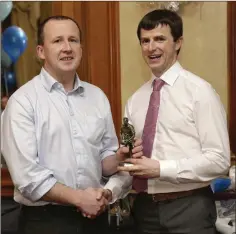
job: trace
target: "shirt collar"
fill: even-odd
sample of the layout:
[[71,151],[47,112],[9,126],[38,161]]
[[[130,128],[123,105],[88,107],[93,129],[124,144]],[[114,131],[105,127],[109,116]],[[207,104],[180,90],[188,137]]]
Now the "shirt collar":
[[[180,73],[183,69],[179,62],[177,61],[163,74],[162,75],[160,78],[161,79],[167,83],[168,85],[173,86],[178,77]],[[157,78],[153,73],[152,75],[152,79],[151,77],[152,85],[155,78],[156,80]]]
[[[58,84],[60,83],[54,78],[42,67],[40,74],[41,80],[43,84],[43,85],[48,92],[51,92],[53,87],[55,87],[57,83]],[[72,91],[69,92],[79,91],[79,92],[81,95],[84,91],[84,86],[82,82],[79,78],[78,74],[76,72],[76,77],[74,87]]]

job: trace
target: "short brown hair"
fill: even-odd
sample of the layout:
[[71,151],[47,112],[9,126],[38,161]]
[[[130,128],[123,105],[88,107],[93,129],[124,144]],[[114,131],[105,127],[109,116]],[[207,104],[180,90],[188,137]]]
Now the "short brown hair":
[[[159,26],[160,25],[169,25],[174,41],[175,43],[183,34],[183,24],[182,19],[177,13],[170,10],[164,9],[158,9],[150,12],[145,15],[141,20],[138,26],[137,31],[137,35],[140,42],[141,42],[141,29],[147,30],[151,30]],[[177,55],[179,53],[180,49],[177,51]]]
[[79,30],[80,36],[80,42],[82,38],[82,33],[79,25],[75,20],[70,17],[61,15],[54,15],[56,16],[51,16],[47,18],[42,22],[39,24],[38,31],[38,45],[43,45],[44,43],[44,28],[47,22],[49,22],[51,20],[70,20],[74,22],[77,26]]

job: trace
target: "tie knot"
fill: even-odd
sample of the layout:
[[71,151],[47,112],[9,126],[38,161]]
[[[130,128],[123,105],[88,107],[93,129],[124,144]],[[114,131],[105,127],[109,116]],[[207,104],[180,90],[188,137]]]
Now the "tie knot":
[[162,87],[165,83],[166,82],[160,79],[155,79],[153,82],[153,90],[156,91],[160,91]]

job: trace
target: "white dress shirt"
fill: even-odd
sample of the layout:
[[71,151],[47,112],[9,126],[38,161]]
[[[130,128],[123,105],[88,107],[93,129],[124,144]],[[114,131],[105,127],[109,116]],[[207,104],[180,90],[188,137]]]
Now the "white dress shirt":
[[10,98],[2,118],[2,151],[16,189],[15,190],[14,198],[17,202],[29,205],[38,205],[47,203],[39,200],[57,181],[73,188],[83,189],[90,187],[96,188],[101,187],[102,167],[101,163],[104,158],[114,154],[118,147],[118,141],[116,136],[108,99],[102,91],[97,87],[91,84],[82,81],[77,77],[73,91],[65,92],[63,86],[47,73],[43,68],[41,73],[16,91]]
[[[209,83],[188,71],[184,70],[177,61],[172,67],[163,74],[160,78],[166,82],[161,91],[161,96],[158,120],[157,119],[156,131],[151,158],[160,161],[160,178],[148,179],[148,194],[170,192],[185,191],[202,187],[209,185],[214,178],[225,175],[230,167],[230,154],[226,115],[222,104],[218,95]],[[152,92],[152,81],[156,78],[153,74],[153,77],[132,95],[126,106],[125,115],[134,126],[136,133],[136,137],[141,138],[143,132],[144,124],[149,103],[150,96]],[[127,176],[127,183],[131,181]],[[113,183],[110,187],[117,187]]]

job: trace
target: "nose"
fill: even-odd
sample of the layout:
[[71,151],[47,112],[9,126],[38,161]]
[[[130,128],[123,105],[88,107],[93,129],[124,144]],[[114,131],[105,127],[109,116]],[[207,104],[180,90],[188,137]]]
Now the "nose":
[[63,44],[63,51],[69,52],[68,51],[70,52],[72,49],[70,44],[69,41],[65,41]]
[[156,48],[155,42],[154,41],[150,41],[148,45],[148,50],[150,51],[154,51]]

